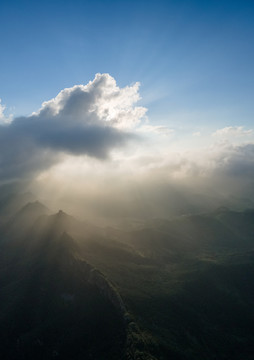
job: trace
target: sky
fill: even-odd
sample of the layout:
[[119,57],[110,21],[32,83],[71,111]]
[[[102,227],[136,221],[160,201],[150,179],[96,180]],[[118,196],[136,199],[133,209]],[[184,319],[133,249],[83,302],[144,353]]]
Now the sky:
[[[42,185],[54,183],[48,190],[53,192],[58,183],[62,181],[63,193],[75,183],[87,193],[94,193],[93,200],[106,192],[105,205],[114,192],[108,184],[117,183],[119,188],[118,197],[126,186],[132,194],[138,186],[138,195],[153,204],[155,199],[163,199],[169,185],[183,179],[186,183],[215,190],[221,189],[220,196],[234,192],[239,197],[242,187],[249,188],[245,197],[252,198],[251,192],[254,158],[254,104],[253,100],[254,90],[254,1],[161,1],[105,1],[11,1],[1,1],[0,10],[1,55],[0,60],[0,182],[28,178]],[[163,191],[158,195],[158,183]],[[147,200],[147,193],[155,194]],[[66,179],[64,187],[62,177]]]
[[[239,125],[239,120],[248,126],[252,125],[253,110],[252,103],[254,78],[252,67],[254,56],[253,42],[254,28],[253,24],[254,6],[253,1],[155,1],[48,1],[38,2],[22,0],[23,1],[1,1],[0,9],[1,19],[1,60],[0,95],[4,104],[17,116],[27,115],[39,108],[42,102],[55,96],[61,89],[78,84],[84,84],[93,79],[96,73],[108,73],[114,77],[121,87],[139,81],[142,85],[141,91],[144,105],[148,107],[151,119],[155,122],[171,123],[177,127],[177,123],[196,119],[197,126],[203,124],[210,115],[215,123],[226,125]],[[175,115],[185,120],[173,120]]]

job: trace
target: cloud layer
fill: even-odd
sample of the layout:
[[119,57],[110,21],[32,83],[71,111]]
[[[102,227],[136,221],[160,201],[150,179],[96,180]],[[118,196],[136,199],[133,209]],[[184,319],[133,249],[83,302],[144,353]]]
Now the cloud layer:
[[[130,218],[130,219],[165,218],[181,214],[196,213],[213,210],[221,206],[226,206],[233,209],[243,209],[254,206],[254,144],[241,145],[215,144],[198,152],[187,152],[155,151],[151,148],[133,152],[127,156],[117,157],[113,156],[110,160],[95,165],[93,159],[87,159],[85,162],[78,158],[70,157],[56,167],[45,172],[33,182],[34,192],[40,195],[53,208],[63,208],[76,215],[97,222],[96,218],[103,222],[111,224],[117,219]],[[147,145],[142,143],[143,148]]]
[[212,135],[218,137],[226,138],[237,137],[242,137],[248,135],[252,135],[253,131],[252,129],[244,130],[244,127],[242,126],[231,126],[216,130]]
[[[41,108],[30,116],[16,118],[8,123],[4,114],[4,106],[0,104],[0,168],[0,181],[19,180],[31,180],[29,186],[34,187],[36,193],[47,199],[47,203],[56,202],[58,206],[68,209],[72,205],[71,213],[76,208],[86,216],[113,217],[123,216],[130,217],[164,217],[196,211],[201,211],[221,205],[234,206],[241,203],[245,206],[254,206],[254,145],[253,130],[238,126],[226,127],[204,136],[205,130],[193,132],[193,127],[189,130],[173,129],[165,125],[149,124],[147,120],[140,124],[146,113],[146,108],[135,106],[139,99],[139,83],[119,89],[114,78],[107,74],[97,74],[94,80],[85,85],[79,85],[63,90],[54,98],[42,104]],[[143,141],[135,142],[135,146],[124,148],[124,152],[112,151],[125,146],[130,140],[142,138]],[[94,158],[102,160],[94,162]]]
[[[108,157],[111,150],[123,146],[131,139],[135,137],[131,130],[146,113],[146,108],[133,106],[140,99],[139,92],[139,83],[123,88],[118,87],[114,78],[107,74],[97,74],[94,80],[85,85],[78,85],[61,91],[55,98],[43,103],[40,110],[28,117],[15,118],[10,124],[0,124],[0,180],[6,180],[28,176],[46,168],[55,163],[66,153],[77,155],[86,155],[97,158],[104,159]],[[4,109],[0,107],[0,117]]]

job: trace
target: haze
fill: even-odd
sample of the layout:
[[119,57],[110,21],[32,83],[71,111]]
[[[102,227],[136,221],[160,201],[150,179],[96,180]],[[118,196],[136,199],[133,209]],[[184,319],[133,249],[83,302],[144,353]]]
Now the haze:
[[99,360],[253,360],[254,348],[254,248],[253,244],[254,222],[254,0],[207,0],[71,0],[61,1],[1,0],[0,5],[1,56],[0,64],[0,360],[78,360],[82,359]]

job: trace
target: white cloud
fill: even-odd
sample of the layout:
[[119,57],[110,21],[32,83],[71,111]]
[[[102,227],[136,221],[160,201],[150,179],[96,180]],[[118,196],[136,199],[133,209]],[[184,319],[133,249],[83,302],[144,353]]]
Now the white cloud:
[[240,137],[253,134],[253,130],[252,129],[246,130],[245,131],[243,126],[230,126],[220,129],[216,130],[212,135],[216,137],[228,138],[229,137]]
[[6,116],[4,112],[5,112],[6,108],[6,106],[1,104],[1,98],[0,100],[0,125],[2,124],[6,124],[11,122],[12,119],[12,115]]
[[[146,108],[134,106],[140,98],[139,93],[139,83],[119,89],[117,85],[115,79],[108,74],[97,74],[94,80],[85,85],[78,85],[63,90],[54,98],[43,103],[41,108],[30,116],[26,117],[15,118],[10,124],[0,126],[0,180],[28,176],[44,169],[58,162],[61,154],[84,155],[101,159],[107,158],[112,150],[124,146],[128,140],[138,137],[131,131],[146,114]],[[0,113],[2,117],[5,107],[1,106]]]
[[195,132],[191,134],[196,137],[200,137],[201,136],[201,132]]
[[86,85],[77,85],[71,88],[67,88],[63,90],[54,98],[43,103],[41,108],[37,113],[32,114],[41,117],[53,116],[55,118],[67,119],[72,118],[72,122],[91,124],[98,122],[113,126],[119,128],[131,128],[138,124],[140,119],[146,114],[147,108],[134,106],[135,103],[140,100],[139,89],[140,84],[138,82],[131,86],[127,86],[123,88],[119,88],[116,84],[115,79],[108,74],[96,74],[95,79]]

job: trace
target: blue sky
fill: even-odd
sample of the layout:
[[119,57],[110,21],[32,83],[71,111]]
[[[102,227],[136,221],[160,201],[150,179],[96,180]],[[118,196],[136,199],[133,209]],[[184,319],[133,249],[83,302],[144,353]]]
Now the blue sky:
[[254,0],[234,1],[163,0],[129,1],[98,0],[82,1],[23,1],[1,0],[0,5],[1,54],[0,59],[0,169],[0,182],[23,180],[28,181],[41,196],[57,202],[63,200],[63,204],[78,203],[87,204],[88,215],[94,205],[97,214],[105,204],[114,205],[116,214],[143,197],[145,206],[155,204],[159,211],[164,202],[171,203],[167,195],[185,192],[186,188],[194,196],[197,191],[217,200],[216,204],[223,205],[225,198],[236,198],[245,206],[248,199],[254,200],[253,188],[254,170],[254,70]]
[[209,126],[215,129],[226,126],[252,126],[254,109],[253,101],[254,89],[254,5],[253,1],[119,1],[77,1],[1,1],[0,10],[1,53],[0,62],[0,96],[8,111],[13,112],[16,116],[29,114],[39,108],[42,102],[56,96],[61,89],[78,84],[86,84],[98,72],[111,74],[121,87],[139,81],[141,85],[140,91],[142,98],[141,104],[148,108],[148,115],[152,124],[163,124],[175,128],[194,126],[198,130]]

